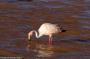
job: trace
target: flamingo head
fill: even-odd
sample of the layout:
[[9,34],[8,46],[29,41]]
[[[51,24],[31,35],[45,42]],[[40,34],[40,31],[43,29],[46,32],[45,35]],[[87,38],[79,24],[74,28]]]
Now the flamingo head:
[[33,36],[33,31],[30,31],[28,34],[28,40],[31,40],[32,34]]

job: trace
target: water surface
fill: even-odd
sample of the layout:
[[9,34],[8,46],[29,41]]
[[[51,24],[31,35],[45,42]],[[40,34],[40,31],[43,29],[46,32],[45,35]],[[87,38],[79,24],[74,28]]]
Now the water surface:
[[[77,59],[90,59],[90,15],[89,0],[54,0],[41,0],[27,1],[9,0],[1,0],[0,3],[0,56],[9,56],[14,57],[12,56],[21,57],[25,59]],[[46,23],[44,22],[56,23],[63,26],[63,28],[67,30],[67,31],[63,33],[59,33],[58,35],[55,35],[53,41],[53,45],[49,46],[48,43],[48,36],[44,36],[39,39],[36,39],[34,36],[31,42],[32,43],[28,42],[27,35],[28,32],[34,29],[37,30],[42,23]]]

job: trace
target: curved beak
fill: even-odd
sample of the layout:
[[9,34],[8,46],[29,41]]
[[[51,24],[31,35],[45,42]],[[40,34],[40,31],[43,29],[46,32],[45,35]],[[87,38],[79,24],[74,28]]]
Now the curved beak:
[[32,32],[29,32],[28,35],[28,40],[31,41]]

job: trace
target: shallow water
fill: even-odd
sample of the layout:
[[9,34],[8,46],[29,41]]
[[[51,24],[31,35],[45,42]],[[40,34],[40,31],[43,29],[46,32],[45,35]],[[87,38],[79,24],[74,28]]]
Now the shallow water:
[[[40,0],[26,1],[8,0],[0,0],[0,56],[9,56],[14,57],[12,56],[20,57],[26,59],[77,59],[90,59],[90,15],[89,0],[54,0]],[[67,30],[66,32],[55,35],[53,41],[53,45],[49,46],[48,43],[48,37],[46,36],[44,36],[39,39],[36,39],[34,36],[31,42],[28,41],[27,37],[27,33],[32,30],[34,29],[37,30],[42,23],[46,22],[55,23],[63,26],[63,28]]]

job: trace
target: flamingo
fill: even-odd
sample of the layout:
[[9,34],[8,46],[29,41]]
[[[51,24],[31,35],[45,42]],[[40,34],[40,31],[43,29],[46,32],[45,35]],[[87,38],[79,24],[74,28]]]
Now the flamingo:
[[49,37],[49,45],[53,44],[52,43],[52,38],[53,34],[56,34],[60,32],[62,32],[66,31],[61,28],[63,27],[59,27],[57,24],[47,23],[43,23],[38,30],[38,32],[35,30],[30,31],[28,34],[28,38],[30,41],[33,34],[34,32],[37,39],[38,38],[39,38],[44,35],[48,35]]

